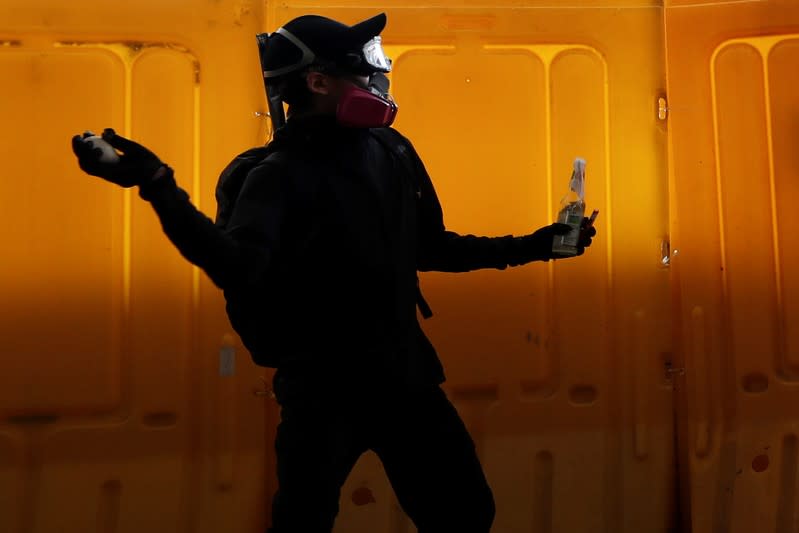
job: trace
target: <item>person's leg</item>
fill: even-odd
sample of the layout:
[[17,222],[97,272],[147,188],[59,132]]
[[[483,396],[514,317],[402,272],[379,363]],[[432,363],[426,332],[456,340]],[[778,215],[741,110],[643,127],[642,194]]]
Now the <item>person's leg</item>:
[[340,490],[355,463],[366,448],[358,436],[359,432],[345,406],[337,406],[322,398],[299,401],[295,399],[282,405],[275,444],[277,463],[278,489],[273,499],[272,512],[272,526],[267,533],[329,533],[332,529],[339,507]]
[[493,496],[477,457],[473,441],[454,407],[440,388],[436,387],[424,392],[397,399],[383,419],[373,449],[380,458],[401,505],[421,533],[439,533],[453,531],[461,533],[489,533],[495,513]]

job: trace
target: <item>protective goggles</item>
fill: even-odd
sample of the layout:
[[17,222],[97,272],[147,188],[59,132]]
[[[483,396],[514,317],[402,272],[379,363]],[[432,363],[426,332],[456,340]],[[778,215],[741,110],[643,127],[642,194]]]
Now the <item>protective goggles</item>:
[[380,36],[376,36],[363,46],[362,53],[362,58],[365,63],[375,71],[385,73],[391,72],[392,68],[392,60],[386,55],[382,45],[382,39]]

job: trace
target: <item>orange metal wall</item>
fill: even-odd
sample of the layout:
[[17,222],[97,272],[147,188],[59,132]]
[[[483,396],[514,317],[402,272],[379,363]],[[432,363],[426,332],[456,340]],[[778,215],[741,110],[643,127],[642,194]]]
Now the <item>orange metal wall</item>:
[[668,2],[665,19],[669,88],[671,164],[674,203],[672,210],[675,252],[675,316],[680,318],[675,343],[683,357],[686,370],[679,411],[684,506],[696,532],[796,531],[799,526],[797,506],[797,436],[799,429],[797,335],[799,328],[796,301],[799,291],[795,207],[799,199],[797,153],[799,107],[795,91],[799,61],[799,3],[792,1],[705,4],[698,2]]
[[[796,531],[797,519],[796,321],[797,263],[791,208],[797,195],[794,144],[798,109],[792,87],[799,60],[799,3],[792,1],[590,0],[460,3],[444,0],[420,3],[282,2],[171,0],[99,5],[81,0],[0,0],[0,112],[7,124],[0,138],[0,191],[2,259],[0,263],[0,532],[260,532],[268,522],[274,475],[272,441],[278,412],[266,389],[271,374],[254,366],[229,327],[219,291],[168,244],[151,209],[135,195],[80,173],[69,148],[70,135],[110,125],[154,150],[175,168],[178,180],[204,212],[214,215],[213,189],[219,172],[234,155],[266,140],[265,103],[253,35],[304,13],[318,13],[351,23],[385,9],[390,17],[383,39],[395,62],[392,90],[401,108],[396,127],[413,140],[437,187],[450,230],[491,235],[528,232],[553,221],[576,155],[588,159],[587,204],[601,210],[595,244],[583,258],[500,271],[423,275],[423,288],[436,316],[423,324],[441,354],[449,378],[445,388],[470,428],[497,501],[496,532],[645,532]],[[344,488],[336,532],[412,532],[373,453],[361,459]]]
[[[6,220],[0,232],[3,249],[0,265],[0,334],[4,340],[0,378],[0,530],[4,533],[41,532],[256,531],[265,524],[264,449],[264,400],[253,395],[262,373],[232,339],[219,292],[183,260],[163,236],[153,211],[131,191],[124,191],[81,173],[68,143],[74,133],[111,126],[151,147],[175,168],[178,179],[206,212],[213,213],[213,188],[219,169],[237,152],[256,143],[264,124],[252,114],[263,102],[253,35],[260,27],[259,5],[242,3],[152,2],[101,4],[86,2],[4,2],[0,3],[0,110],[5,126],[0,151],[5,170],[0,181],[0,204]],[[221,358],[234,363],[220,369]]]

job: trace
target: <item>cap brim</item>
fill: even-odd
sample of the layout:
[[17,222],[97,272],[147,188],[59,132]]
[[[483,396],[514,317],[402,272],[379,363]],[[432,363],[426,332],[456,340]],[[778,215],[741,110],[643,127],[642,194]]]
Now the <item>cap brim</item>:
[[380,34],[384,29],[387,23],[387,17],[385,13],[380,14],[365,20],[351,26],[349,32],[358,45],[363,44]]

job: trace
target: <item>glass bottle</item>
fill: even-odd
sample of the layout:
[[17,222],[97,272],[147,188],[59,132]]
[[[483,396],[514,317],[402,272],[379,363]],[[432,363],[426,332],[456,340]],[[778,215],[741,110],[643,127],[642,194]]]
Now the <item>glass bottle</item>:
[[561,201],[557,222],[567,224],[573,229],[565,235],[556,235],[553,240],[553,254],[562,257],[571,257],[577,255],[577,246],[585,210],[585,173],[586,161],[581,158],[575,158],[573,166],[573,170],[569,185],[569,190]]

